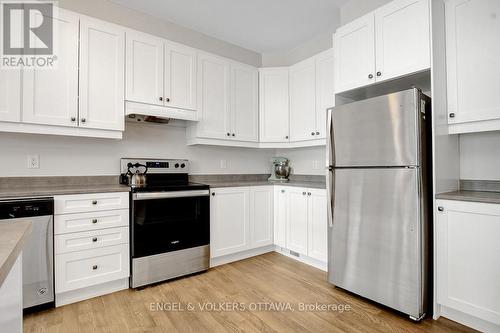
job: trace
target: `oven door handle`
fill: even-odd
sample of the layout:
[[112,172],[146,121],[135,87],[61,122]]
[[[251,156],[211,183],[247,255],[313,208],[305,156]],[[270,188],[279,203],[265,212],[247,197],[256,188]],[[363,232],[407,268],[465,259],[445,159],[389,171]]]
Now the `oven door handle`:
[[193,190],[191,191],[182,191],[160,192],[156,192],[134,193],[133,196],[133,200],[147,200],[162,199],[175,198],[196,197],[209,196],[209,190]]

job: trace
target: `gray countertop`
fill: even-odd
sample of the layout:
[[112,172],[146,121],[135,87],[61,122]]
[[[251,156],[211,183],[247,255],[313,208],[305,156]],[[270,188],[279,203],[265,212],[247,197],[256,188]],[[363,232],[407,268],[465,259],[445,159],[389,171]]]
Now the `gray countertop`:
[[22,250],[25,242],[32,230],[32,223],[28,220],[24,220],[20,221],[5,221],[0,224],[0,286],[2,285]]
[[0,188],[0,199],[6,199],[28,197],[38,197],[73,194],[97,193],[118,192],[128,192],[130,187],[118,184],[115,185],[111,184],[104,184],[102,185],[67,185],[55,186],[33,187],[28,186],[24,187]]
[[436,199],[465,201],[487,203],[500,204],[500,192],[481,191],[462,190],[456,191],[437,194]]
[[326,187],[325,183],[321,182],[305,181],[297,181],[291,180],[288,182],[270,182],[266,180],[243,180],[239,181],[206,181],[203,183],[208,185],[212,188],[235,187],[254,186],[264,186],[275,185],[284,186],[301,187],[310,188],[325,189]]

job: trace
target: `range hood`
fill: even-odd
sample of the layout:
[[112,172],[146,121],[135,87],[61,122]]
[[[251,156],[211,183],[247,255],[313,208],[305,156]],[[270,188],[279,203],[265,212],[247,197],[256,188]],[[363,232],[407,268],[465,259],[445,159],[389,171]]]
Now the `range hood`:
[[153,123],[168,124],[172,120],[180,120],[197,121],[197,112],[194,110],[188,110],[169,107],[126,101],[125,104],[125,111],[126,119],[130,121]]

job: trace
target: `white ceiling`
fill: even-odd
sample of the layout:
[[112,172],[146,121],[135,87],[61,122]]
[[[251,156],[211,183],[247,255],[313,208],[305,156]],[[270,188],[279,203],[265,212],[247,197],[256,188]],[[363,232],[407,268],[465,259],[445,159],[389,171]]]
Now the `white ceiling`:
[[348,0],[140,0],[110,0],[113,2],[157,17],[242,47],[261,53],[270,53],[280,51],[287,51],[313,38],[322,33],[331,32],[339,25],[339,7]]

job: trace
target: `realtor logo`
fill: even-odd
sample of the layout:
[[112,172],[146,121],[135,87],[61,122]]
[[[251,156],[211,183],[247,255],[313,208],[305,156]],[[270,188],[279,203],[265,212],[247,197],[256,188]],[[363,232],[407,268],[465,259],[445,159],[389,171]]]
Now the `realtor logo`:
[[1,68],[17,68],[21,67],[54,68],[54,62],[57,58],[54,54],[54,22],[56,19],[53,2],[33,1],[0,1],[1,9],[2,29],[1,36],[2,53]]

